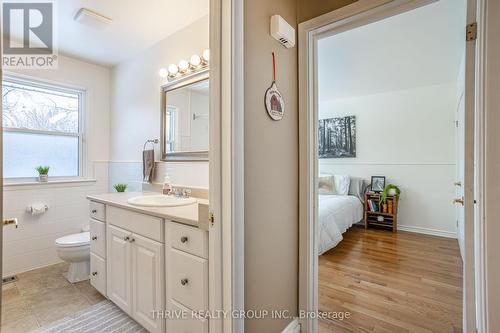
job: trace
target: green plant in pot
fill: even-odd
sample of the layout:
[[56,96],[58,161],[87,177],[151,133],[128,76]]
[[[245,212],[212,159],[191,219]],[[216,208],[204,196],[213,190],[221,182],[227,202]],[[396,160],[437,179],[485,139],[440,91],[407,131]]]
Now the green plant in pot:
[[381,202],[384,203],[386,202],[388,196],[396,196],[396,200],[399,200],[401,192],[400,188],[396,185],[392,184],[387,184],[389,185],[386,185],[381,195]]
[[50,167],[48,166],[38,166],[35,168],[39,174],[39,181],[42,182],[47,182],[48,180],[48,174]]
[[116,191],[119,192],[125,192],[126,188],[127,188],[127,184],[119,183],[113,186]]

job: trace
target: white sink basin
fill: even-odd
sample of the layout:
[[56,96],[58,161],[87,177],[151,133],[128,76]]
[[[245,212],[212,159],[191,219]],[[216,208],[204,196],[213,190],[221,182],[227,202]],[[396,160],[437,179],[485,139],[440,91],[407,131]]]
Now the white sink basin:
[[128,203],[132,205],[148,207],[168,207],[181,206],[193,204],[197,202],[196,198],[180,198],[171,196],[163,195],[147,195],[143,196],[139,196],[128,199]]

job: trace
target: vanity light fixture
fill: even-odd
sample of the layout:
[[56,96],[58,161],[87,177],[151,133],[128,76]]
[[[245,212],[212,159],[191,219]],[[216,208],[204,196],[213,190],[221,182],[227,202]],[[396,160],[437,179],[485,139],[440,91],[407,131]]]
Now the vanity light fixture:
[[205,63],[208,63],[210,60],[210,51],[209,49],[205,49],[202,54],[202,57]]
[[173,80],[178,77],[194,73],[208,67],[210,58],[210,53],[209,49],[205,49],[201,56],[197,54],[192,55],[189,62],[185,60],[181,60],[178,65],[174,64],[170,64],[167,69],[163,68],[159,70],[159,75],[163,78],[168,78],[169,81]]
[[163,68],[162,67],[159,71],[159,73],[160,77],[165,78],[169,75],[169,73],[167,69]]
[[181,60],[178,65],[179,69],[179,72],[182,74],[186,73],[189,68],[189,63],[185,60]]
[[200,56],[195,54],[196,55],[192,55],[190,59],[190,67],[191,69],[195,69],[199,67],[202,63],[201,57]]
[[174,64],[170,64],[168,67],[168,76],[170,77],[174,77],[178,74],[179,70],[178,66]]

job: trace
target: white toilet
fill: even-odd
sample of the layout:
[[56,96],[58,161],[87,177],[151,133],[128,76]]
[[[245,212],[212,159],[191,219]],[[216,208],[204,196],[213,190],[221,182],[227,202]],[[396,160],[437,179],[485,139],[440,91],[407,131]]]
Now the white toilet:
[[72,234],[56,239],[55,244],[57,253],[60,258],[70,264],[67,276],[69,282],[73,283],[89,279],[90,275],[90,232],[80,232],[82,233]]

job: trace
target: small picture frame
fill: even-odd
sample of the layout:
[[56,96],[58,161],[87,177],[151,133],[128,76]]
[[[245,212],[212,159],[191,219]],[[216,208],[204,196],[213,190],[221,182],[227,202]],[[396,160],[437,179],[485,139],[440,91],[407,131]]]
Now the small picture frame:
[[371,191],[376,192],[381,192],[384,190],[385,186],[385,181],[386,177],[384,176],[372,176],[371,179]]

